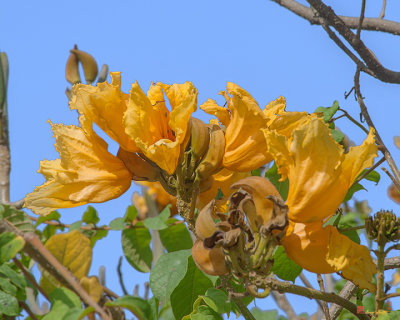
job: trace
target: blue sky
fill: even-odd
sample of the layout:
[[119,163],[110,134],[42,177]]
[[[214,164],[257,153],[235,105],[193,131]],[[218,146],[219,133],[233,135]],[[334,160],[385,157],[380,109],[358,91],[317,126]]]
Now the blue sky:
[[[285,96],[289,110],[313,112],[318,106],[330,106],[334,99],[357,119],[359,112],[358,104],[351,95],[346,101],[343,92],[351,90],[355,68],[353,62],[330,40],[321,27],[312,25],[269,0],[241,1],[235,0],[205,1],[70,1],[1,1],[0,22],[0,50],[7,52],[10,63],[10,73],[8,97],[12,164],[11,183],[11,197],[13,201],[20,199],[45,180],[37,172],[40,160],[58,158],[48,120],[56,123],[77,124],[77,113],[69,110],[67,98],[64,93],[67,83],[64,77],[64,68],[69,52],[75,43],[82,49],[93,54],[99,64],[107,63],[112,71],[122,71],[123,90],[127,92],[136,79],[145,91],[153,80],[171,83],[193,82],[199,92],[198,100],[199,104],[210,98],[220,100],[218,92],[224,89],[227,81],[235,82],[251,93],[261,107],[281,95]],[[400,91],[398,85],[384,84],[363,74],[361,81],[362,91],[373,120],[396,161],[400,160],[400,151],[395,148],[392,141],[393,135],[400,135]],[[108,284],[114,291],[121,293],[116,276],[115,268],[121,253],[119,232],[114,232],[96,245],[91,273],[95,275],[100,265],[106,265]],[[400,71],[400,38],[392,35],[363,31],[361,36],[385,66]],[[362,191],[355,197],[360,200],[368,199],[374,211],[384,208],[399,213],[399,206],[387,198],[386,190],[390,182],[380,169],[382,180],[376,188],[371,182],[365,184],[369,192]],[[104,224],[123,214],[136,187],[132,188],[120,198],[107,203],[95,205]],[[328,1],[340,14],[359,15],[361,1],[342,1]],[[148,277],[130,268],[125,260],[124,274],[127,285],[132,292],[135,283],[143,283]],[[365,138],[364,133],[342,118],[336,124],[358,144]],[[400,2],[388,0],[386,18],[400,21]],[[60,210],[65,223],[78,220],[85,208]],[[307,299],[295,298],[293,304],[297,311],[312,311],[316,308]],[[378,17],[380,11],[381,1],[367,2],[366,16]],[[269,297],[266,302],[256,303],[263,308],[275,308]],[[110,141],[110,150],[115,151],[117,147]]]

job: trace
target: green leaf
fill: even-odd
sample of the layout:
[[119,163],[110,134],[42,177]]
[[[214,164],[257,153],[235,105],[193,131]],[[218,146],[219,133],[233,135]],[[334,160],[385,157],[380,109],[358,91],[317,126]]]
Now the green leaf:
[[199,295],[203,295],[211,286],[212,288],[212,283],[210,279],[204,275],[204,273],[198,269],[191,256],[188,256],[188,263],[186,273],[184,277],[176,287],[173,291],[171,295],[171,306],[176,319],[182,319],[182,317],[192,312],[193,305]]
[[128,262],[137,270],[141,272],[149,272],[150,270],[153,257],[152,250],[150,249],[151,235],[147,228],[130,228],[122,231],[122,246],[124,254]]
[[17,272],[11,268],[8,264],[4,264],[0,266],[0,274],[4,275],[7,278],[14,284],[18,287],[24,290],[27,284],[26,280],[22,274]]
[[22,211],[17,210],[14,208],[7,205],[0,205],[1,208],[2,206],[2,214],[4,219],[8,221],[12,224],[18,229],[23,232],[35,232],[35,230],[31,221],[26,213]]
[[342,132],[336,129],[331,129],[331,132],[332,136],[337,143],[341,143],[344,140],[345,136]]
[[146,218],[144,221],[144,225],[149,229],[156,230],[162,230],[168,228],[168,226],[166,223],[168,219],[170,216],[170,205],[167,205],[159,215],[155,217]]
[[73,307],[81,308],[82,304],[82,303],[78,296],[72,291],[66,288],[62,287],[53,290],[49,295],[50,300],[53,304],[57,301],[59,301],[66,305],[70,308],[75,308]]
[[216,312],[220,314],[225,313],[229,314],[232,308],[232,305],[230,301],[228,301],[228,296],[224,291],[214,288],[209,288],[206,292],[204,296],[202,296],[203,299],[206,304]]
[[153,295],[153,297],[147,300],[147,301],[149,304],[151,309],[152,315],[154,319],[158,319],[159,317],[159,311],[158,313],[159,305],[159,300],[155,297]]
[[[348,237],[349,239],[358,244],[360,244],[360,238],[358,234],[357,230],[349,230],[345,231],[340,231],[340,233]],[[351,227],[348,225],[344,224],[340,224],[339,227],[341,229],[345,229]]]
[[79,220],[81,221],[77,221],[71,224],[69,230],[70,231],[76,230],[80,230],[81,227],[83,223],[83,221]]
[[265,176],[276,188],[280,194],[283,200],[286,201],[289,189],[289,181],[287,178],[285,181],[281,182],[279,180],[282,176],[278,173],[276,164],[274,162],[273,166],[266,171]]
[[[374,170],[370,172],[363,178],[365,179],[376,183],[377,184],[379,183],[380,179],[380,174]],[[357,178],[364,174],[370,169],[364,169],[358,176]]]
[[196,312],[197,313],[192,314],[190,317],[191,320],[223,320],[223,318],[211,308],[208,306],[202,305],[200,306],[199,306]]
[[81,309],[83,308],[71,308],[73,309],[69,309],[67,314],[61,319],[64,320],[74,320],[81,319],[83,318],[82,314],[85,312]]
[[14,296],[15,296],[17,292],[17,288],[6,278],[5,278],[2,276],[0,276],[0,288],[1,290]]
[[124,222],[125,222],[123,218],[115,218],[110,222],[109,227],[113,230],[121,230],[125,229],[125,225]]
[[330,107],[319,107],[314,111],[317,112],[321,112],[323,113],[324,121],[327,122],[333,117],[338,110],[339,109],[339,105],[338,101],[335,100],[333,103],[334,104]]
[[154,319],[150,304],[145,300],[141,298],[137,297],[129,296],[124,296],[112,301],[108,301],[104,304],[108,307],[122,307],[127,309],[133,313],[139,320],[152,320]]
[[347,202],[348,201],[352,198],[354,193],[361,190],[367,190],[360,184],[358,183],[352,186],[351,186],[346,195],[343,201],[343,202]]
[[35,227],[39,226],[42,223],[46,221],[56,220],[57,222],[60,219],[61,215],[56,211],[52,211],[51,213],[45,216],[40,216],[36,222],[35,225]]
[[23,248],[25,243],[24,239],[20,236],[15,235],[14,233],[9,232],[5,232],[0,234],[0,264],[4,264],[3,263],[8,261],[14,257]]
[[192,248],[193,244],[192,238],[184,223],[172,224],[180,220],[172,218],[167,220],[168,228],[159,231],[160,238],[163,245],[167,250],[169,252],[177,251],[181,250],[190,249]]
[[45,315],[42,319],[42,320],[46,320],[63,319],[63,317],[67,315],[70,309],[70,307],[62,302],[60,301],[56,301],[52,306],[50,312]]
[[126,222],[130,223],[135,220],[138,214],[138,212],[135,206],[128,206],[128,207],[125,214],[123,218],[125,222]]
[[285,250],[283,246],[279,246],[276,251],[273,257],[274,263],[272,270],[280,279],[294,282],[296,278],[301,272],[303,269],[287,256]]
[[253,316],[254,316],[256,320],[276,320],[278,317],[277,311],[275,310],[269,310],[263,311],[256,307],[255,307],[251,309],[251,312]]
[[10,316],[15,316],[19,315],[19,307],[17,299],[13,296],[9,294],[2,291],[0,291],[0,315],[2,314]]
[[188,264],[188,258],[191,254],[191,250],[181,250],[162,255],[157,262],[151,271],[150,276],[150,286],[151,290],[155,297],[161,301],[162,303],[166,303],[169,299],[171,294],[176,287],[185,276]]
[[256,169],[251,171],[251,175],[254,176],[261,176],[261,172],[260,168],[258,168]]
[[100,220],[98,216],[97,211],[93,207],[89,205],[84,213],[82,217],[82,221],[88,224],[93,223],[93,224],[97,224]]
[[[107,236],[108,232],[108,230],[104,229],[97,229],[95,230],[81,230],[82,233],[90,239],[91,243],[91,247],[94,247],[95,243],[99,240]],[[91,223],[89,226],[93,226]]]

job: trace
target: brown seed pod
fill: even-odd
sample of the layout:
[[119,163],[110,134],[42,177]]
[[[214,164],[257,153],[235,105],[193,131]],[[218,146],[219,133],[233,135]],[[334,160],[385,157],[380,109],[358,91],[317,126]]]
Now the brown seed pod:
[[204,247],[202,240],[197,240],[192,248],[192,255],[195,262],[199,269],[206,273],[206,274],[213,275],[217,276],[227,274],[229,271],[225,263],[225,257],[221,247],[216,247],[212,249],[208,249]]

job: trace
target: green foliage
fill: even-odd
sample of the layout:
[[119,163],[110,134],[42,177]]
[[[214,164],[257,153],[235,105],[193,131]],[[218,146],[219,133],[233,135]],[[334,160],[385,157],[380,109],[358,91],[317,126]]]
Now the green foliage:
[[180,250],[191,249],[193,244],[192,238],[184,223],[175,223],[179,221],[179,220],[172,218],[167,220],[168,227],[159,231],[160,238],[163,245],[168,252],[178,251]]
[[0,219],[4,219],[8,221],[12,224],[18,229],[23,232],[35,232],[35,229],[31,221],[25,212],[16,209],[8,205],[4,205],[0,204]]
[[278,172],[276,164],[274,162],[273,166],[266,171],[265,176],[276,188],[280,194],[283,200],[286,201],[289,189],[289,181],[287,178],[284,182],[278,181],[281,179],[281,175]]
[[91,223],[95,225],[100,221],[100,217],[99,219],[97,212],[93,207],[89,205],[84,213],[81,220],[87,224],[91,224]]
[[85,312],[82,308],[82,303],[78,296],[72,291],[68,289],[64,288],[55,288],[50,294],[50,299],[52,306],[50,312],[45,315],[42,320],[48,320],[57,319],[66,320],[81,319],[81,317]]
[[113,301],[109,301],[104,304],[108,307],[121,307],[127,309],[133,313],[139,320],[155,320],[154,315],[151,307],[148,301],[138,297],[128,296],[123,296]]
[[136,224],[135,228],[126,229],[122,231],[121,238],[122,246],[124,254],[128,262],[137,270],[144,273],[149,272],[151,267],[153,256],[150,246],[151,239],[151,235],[148,229],[138,224]]
[[255,307],[251,309],[251,312],[253,316],[254,316],[256,320],[274,320],[278,319],[278,314],[276,310],[269,310],[263,311],[256,307]]
[[19,307],[18,302],[15,296],[2,291],[0,291],[0,315],[5,314],[3,315],[12,316],[17,316],[19,313]]
[[124,218],[123,216],[125,222],[133,222],[136,218],[138,214],[138,212],[135,206],[128,206],[128,207],[124,216]]
[[350,187],[343,201],[343,202],[347,202],[348,201],[352,198],[354,193],[361,190],[367,190],[359,183],[356,184]]
[[256,169],[251,171],[251,175],[254,176],[261,176],[261,169],[259,168]]
[[337,143],[341,143],[344,140],[345,136],[341,131],[335,129],[331,129],[331,132],[332,136]]
[[160,302],[165,303],[169,300],[171,294],[179,283],[184,277],[186,273],[188,265],[188,258],[191,254],[191,250],[181,250],[162,255],[152,269],[150,275],[150,287],[154,295]]
[[223,291],[215,288],[211,288],[206,291],[205,295],[201,296],[205,303],[213,310],[217,313],[221,314],[225,313],[229,314],[233,308],[233,302],[229,301],[228,300],[228,295]]
[[18,236],[17,236],[13,233],[9,232],[5,232],[5,233],[0,234],[0,264],[1,264],[13,258],[24,246],[25,242],[22,237]]
[[169,205],[158,215],[159,216],[146,218],[144,221],[144,225],[149,229],[156,230],[162,230],[168,228],[167,221],[170,216],[170,205]]
[[296,278],[301,272],[302,268],[298,265],[286,255],[285,249],[280,245],[275,252],[273,257],[274,263],[272,270],[280,279],[294,282]]
[[109,227],[113,230],[121,230],[125,229],[125,222],[123,218],[115,218],[110,222]]
[[211,280],[206,276],[198,269],[191,256],[189,256],[188,261],[186,273],[184,277],[175,288],[171,294],[170,301],[171,299],[171,305],[174,315],[176,319],[182,319],[186,315],[192,312],[193,304],[196,300],[198,296],[204,294],[212,285]]
[[316,109],[315,112],[319,112],[323,113],[323,117],[325,122],[329,122],[339,109],[339,105],[338,101],[335,100],[333,103],[334,104],[330,107],[321,107],[321,106]]
[[35,224],[35,228],[44,222],[49,221],[59,221],[59,220],[61,216],[57,211],[52,211],[51,213],[45,216],[40,216],[38,219]]

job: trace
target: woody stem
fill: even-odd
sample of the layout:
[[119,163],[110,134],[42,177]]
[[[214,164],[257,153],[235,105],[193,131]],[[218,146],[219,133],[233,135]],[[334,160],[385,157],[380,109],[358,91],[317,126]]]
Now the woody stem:
[[376,315],[379,310],[382,310],[385,301],[384,296],[384,267],[385,253],[385,249],[384,251],[385,244],[379,244],[378,242],[378,246],[377,259],[378,257],[377,266],[377,292],[375,298],[375,311]]

